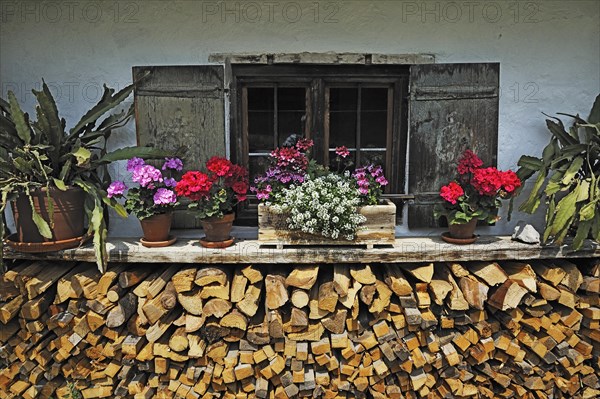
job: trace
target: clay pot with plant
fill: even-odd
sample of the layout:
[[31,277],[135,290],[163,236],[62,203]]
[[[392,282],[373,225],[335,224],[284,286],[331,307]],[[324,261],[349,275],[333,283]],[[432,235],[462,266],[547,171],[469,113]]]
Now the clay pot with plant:
[[238,203],[245,201],[249,185],[248,172],[244,167],[237,165],[222,157],[213,157],[206,162],[206,172],[198,171],[189,171],[185,173],[175,187],[177,195],[189,198],[192,202],[188,205],[188,209],[192,210],[200,220],[206,237],[199,241],[204,247],[225,247],[233,244],[233,237],[231,237],[231,230],[235,216],[233,210]]
[[[115,209],[119,215],[126,216],[127,212],[121,204],[109,197],[104,189],[111,181],[106,167],[113,161],[128,159],[132,157],[153,158],[169,156],[167,152],[149,147],[128,147],[109,152],[107,148],[107,142],[113,130],[125,125],[133,115],[133,106],[117,112],[112,112],[127,99],[133,90],[134,84],[128,86],[119,91],[105,87],[103,97],[67,132],[65,119],[60,118],[55,101],[47,85],[43,82],[41,91],[32,90],[37,101],[36,112],[37,120],[31,121],[29,115],[22,110],[14,93],[9,91],[8,101],[0,100],[0,188],[1,194],[0,213],[10,204],[14,213],[17,233],[7,237],[7,242],[19,248],[38,248],[33,244],[39,244],[40,250],[72,247],[80,245],[85,236],[93,236],[93,240],[98,267],[103,271],[107,264],[106,239],[107,233],[106,206]],[[4,223],[0,220],[0,235],[4,236]]]

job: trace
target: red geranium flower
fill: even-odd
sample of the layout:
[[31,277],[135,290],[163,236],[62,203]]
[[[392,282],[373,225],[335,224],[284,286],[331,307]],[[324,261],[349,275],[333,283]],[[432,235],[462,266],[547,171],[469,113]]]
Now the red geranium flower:
[[473,177],[471,183],[476,190],[482,195],[489,196],[495,196],[502,187],[503,184],[502,179],[502,173],[496,167],[492,167],[477,169],[473,172]]
[[229,171],[232,166],[231,162],[225,158],[214,156],[208,160],[206,164],[207,169],[215,174],[220,177],[227,175]]
[[513,193],[516,189],[520,187],[522,183],[516,173],[511,170],[507,170],[501,174],[502,185],[504,190],[508,193]]
[[242,194],[246,194],[248,190],[248,183],[247,183],[243,181],[240,181],[233,184],[232,188],[235,193],[239,195]]
[[340,146],[335,148],[336,155],[337,155],[343,158],[345,158],[350,155],[350,152],[346,146]]
[[475,170],[483,165],[483,161],[473,152],[470,150],[466,150],[463,155],[459,160],[457,171],[461,174],[473,173]]
[[297,149],[302,151],[306,151],[312,147],[314,143],[313,144],[313,140],[304,138],[302,138],[297,141],[296,146]]
[[197,171],[190,171],[185,173],[175,187],[176,192],[180,196],[185,196],[195,201],[208,196],[213,183],[207,174]]
[[458,183],[454,182],[450,182],[447,186],[443,186],[440,190],[440,196],[450,203],[454,205],[460,197],[464,195],[464,191],[462,187]]

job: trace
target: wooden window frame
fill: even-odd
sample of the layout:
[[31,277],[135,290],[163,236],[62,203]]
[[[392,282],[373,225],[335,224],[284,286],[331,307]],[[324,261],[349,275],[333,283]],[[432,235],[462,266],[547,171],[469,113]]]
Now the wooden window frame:
[[[248,165],[249,160],[248,131],[247,119],[243,111],[247,108],[247,87],[276,87],[276,85],[307,87],[305,135],[314,140],[313,157],[320,163],[327,163],[329,146],[328,105],[327,95],[329,87],[339,87],[343,85],[388,88],[388,134],[386,138],[386,175],[391,183],[386,197],[399,199],[405,197],[408,117],[408,91],[409,69],[408,65],[281,65],[231,65],[231,103],[230,124],[231,128],[230,153],[233,161]],[[244,219],[251,220],[255,211],[240,210],[238,219],[244,224]]]

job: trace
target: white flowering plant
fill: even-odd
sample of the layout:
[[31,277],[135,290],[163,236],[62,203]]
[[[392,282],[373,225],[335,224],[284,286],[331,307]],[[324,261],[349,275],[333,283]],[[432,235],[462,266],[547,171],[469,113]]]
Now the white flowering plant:
[[251,191],[255,193],[258,200],[278,214],[274,223],[280,228],[299,231],[303,233],[334,239],[354,240],[359,226],[366,221],[366,217],[360,214],[358,207],[380,204],[383,191],[388,182],[383,173],[383,167],[376,165],[365,165],[352,170],[353,162],[350,157],[351,151],[344,146],[336,147],[335,152],[336,156],[330,168],[320,165],[308,156],[313,145],[313,140],[301,138],[271,152],[270,157],[271,167],[262,175],[256,177]]
[[296,185],[292,184],[277,194],[276,203],[273,207],[275,211],[288,213],[287,223],[290,230],[298,230],[306,233],[334,239],[342,238],[348,240],[353,240],[360,225],[366,221],[365,217],[356,211],[361,202],[360,194],[348,171],[341,175],[333,173],[317,177],[307,177],[302,184]]

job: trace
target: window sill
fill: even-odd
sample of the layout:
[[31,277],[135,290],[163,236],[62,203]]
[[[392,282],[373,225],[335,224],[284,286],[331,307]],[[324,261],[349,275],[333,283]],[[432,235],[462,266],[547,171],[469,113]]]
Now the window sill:
[[[383,263],[504,260],[508,259],[517,260],[553,258],[581,258],[600,257],[600,249],[597,244],[587,240],[582,250],[575,252],[569,251],[566,247],[531,245],[515,242],[508,236],[481,236],[475,244],[460,246],[445,243],[439,236],[431,237],[404,237],[396,239],[395,244],[379,248],[369,249],[359,246],[300,246],[277,249],[273,247],[261,247],[261,243],[254,239],[241,238],[248,235],[240,229],[237,244],[225,249],[207,249],[200,246],[197,238],[182,231],[177,233],[178,241],[170,247],[158,248],[144,248],[137,238],[110,238],[108,244],[109,262],[148,263],[208,263],[239,264],[291,263],[295,264],[334,263]],[[5,254],[5,259],[60,260],[69,260],[95,262],[94,250],[91,243],[79,248],[50,253],[38,254],[19,253],[8,250]]]

